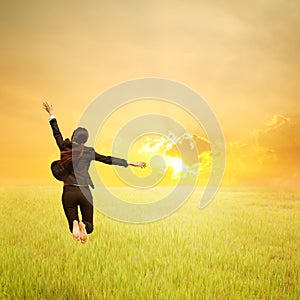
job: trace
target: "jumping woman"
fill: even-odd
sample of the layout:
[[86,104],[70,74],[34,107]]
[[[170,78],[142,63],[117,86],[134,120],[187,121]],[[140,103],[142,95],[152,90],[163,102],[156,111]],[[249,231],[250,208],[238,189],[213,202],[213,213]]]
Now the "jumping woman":
[[[94,148],[85,146],[88,138],[88,132],[85,128],[79,127],[74,130],[71,139],[63,139],[62,135],[59,129],[52,105],[50,105],[46,102],[43,102],[43,108],[48,112],[50,117],[49,120],[53,134],[61,154],[61,162],[65,167],[66,174],[63,178],[64,185],[63,187],[62,200],[63,208],[69,224],[69,228],[72,233],[74,240],[79,241],[84,244],[87,240],[87,234],[90,234],[93,230],[93,199],[90,189],[90,185],[93,189],[94,186],[88,171],[91,161],[94,160],[107,164],[113,165],[117,165],[125,167],[131,166],[145,168],[147,163],[141,162],[129,162],[124,159],[102,155],[95,152]],[[78,215],[78,207],[79,205],[82,217],[80,222]],[[76,163],[76,177],[73,167]]]

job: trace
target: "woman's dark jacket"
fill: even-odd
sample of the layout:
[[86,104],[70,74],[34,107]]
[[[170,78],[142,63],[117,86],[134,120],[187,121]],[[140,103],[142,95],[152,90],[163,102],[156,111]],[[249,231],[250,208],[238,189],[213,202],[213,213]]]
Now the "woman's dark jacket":
[[[108,156],[101,155],[96,152],[93,147],[88,147],[84,146],[83,153],[79,160],[74,161],[69,163],[68,168],[68,175],[64,178],[64,183],[68,185],[69,184],[89,185],[94,188],[94,186],[88,171],[91,161],[94,160],[107,164],[113,165],[117,165],[127,167],[128,165],[127,161],[124,159]],[[75,147],[79,145],[67,139],[64,140],[58,126],[56,119],[51,119],[50,123],[53,133],[53,135],[59,148],[61,152],[66,151],[72,149],[72,146]],[[75,167],[75,172],[73,171]]]

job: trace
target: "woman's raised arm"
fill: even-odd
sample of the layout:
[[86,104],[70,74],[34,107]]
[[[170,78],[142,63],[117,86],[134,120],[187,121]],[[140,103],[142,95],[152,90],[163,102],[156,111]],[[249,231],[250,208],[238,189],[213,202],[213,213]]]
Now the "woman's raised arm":
[[44,109],[48,112],[50,117],[49,119],[53,134],[53,135],[60,150],[63,150],[63,141],[64,143],[63,137],[58,126],[56,119],[54,115],[54,112],[52,104],[50,106],[46,101],[42,103],[43,109]]
[[42,104],[43,108],[44,109],[48,112],[50,117],[54,115],[54,112],[52,104],[50,106],[45,100]]

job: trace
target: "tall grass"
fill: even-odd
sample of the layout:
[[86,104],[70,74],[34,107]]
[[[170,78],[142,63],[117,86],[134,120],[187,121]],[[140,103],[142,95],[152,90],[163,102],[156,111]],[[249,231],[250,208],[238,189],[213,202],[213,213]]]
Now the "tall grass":
[[198,209],[199,195],[194,194],[183,207],[170,217],[158,222],[142,225],[127,224],[114,221],[95,210],[95,231],[89,237],[88,243],[84,245],[74,242],[68,230],[67,224],[60,202],[60,188],[46,187],[1,187],[0,206],[1,225],[0,230],[0,298],[7,299],[298,299],[300,294],[299,283],[300,255],[300,195],[295,191],[270,192],[262,190],[245,189],[232,191],[225,189],[221,190],[215,200],[204,210]]

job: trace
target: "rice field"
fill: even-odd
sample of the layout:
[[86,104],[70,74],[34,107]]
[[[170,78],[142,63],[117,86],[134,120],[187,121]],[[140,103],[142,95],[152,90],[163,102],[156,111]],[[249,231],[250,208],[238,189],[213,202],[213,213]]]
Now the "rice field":
[[[300,193],[296,190],[281,190],[240,188],[236,189],[222,188],[212,203],[205,209],[199,210],[199,194],[194,193],[184,206],[171,216],[158,222],[140,225],[117,222],[95,210],[95,230],[89,237],[88,243],[84,245],[74,242],[70,234],[60,201],[61,187],[54,187],[30,186],[26,187],[1,187],[0,210],[1,221],[0,240],[0,299],[252,299],[300,299]],[[123,192],[128,195],[128,190],[119,188],[118,193]]]

